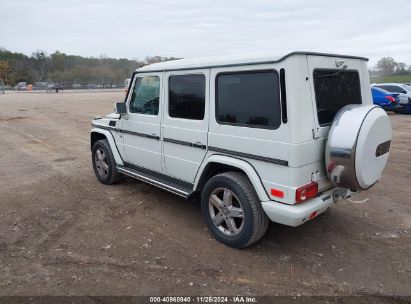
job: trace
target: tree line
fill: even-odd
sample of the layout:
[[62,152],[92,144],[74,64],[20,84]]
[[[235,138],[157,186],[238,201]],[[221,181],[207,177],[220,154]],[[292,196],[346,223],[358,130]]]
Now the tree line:
[[0,48],[0,80],[4,81],[5,85],[14,86],[20,82],[24,82],[33,84],[41,82],[51,82],[61,84],[97,84],[104,85],[123,84],[125,79],[130,77],[133,71],[137,68],[147,64],[168,60],[172,60],[177,58],[157,56],[147,57],[143,60],[131,60],[123,58],[117,59],[112,58],[102,55],[99,58],[70,55],[57,51],[50,54],[42,50],[38,50],[34,52],[30,56]]
[[[133,71],[137,68],[147,64],[163,61],[177,59],[173,57],[167,57],[157,56],[147,57],[143,60],[131,60],[123,58],[117,59],[112,58],[102,55],[98,58],[73,55],[69,55],[59,51],[49,54],[41,49],[34,52],[30,56],[0,48],[0,80],[4,81],[5,85],[14,86],[19,82],[25,82],[34,84],[40,82],[51,82],[61,84],[98,84],[103,86],[116,84],[122,85],[125,79],[130,77]],[[384,57],[379,60],[375,67],[371,68],[369,72],[371,77],[378,77],[390,75],[411,75],[411,66],[401,62],[397,62],[391,57]]]
[[402,62],[396,62],[394,58],[390,57],[383,57],[377,62],[376,66],[370,69],[370,75],[373,76],[380,76],[401,75],[410,75],[411,73],[411,65],[408,65]]

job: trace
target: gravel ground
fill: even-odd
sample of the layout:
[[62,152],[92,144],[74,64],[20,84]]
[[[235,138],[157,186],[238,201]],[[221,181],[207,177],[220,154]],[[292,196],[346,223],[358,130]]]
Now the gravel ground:
[[331,207],[329,211],[310,222],[296,228],[271,223],[265,237],[258,243],[246,249],[236,250],[225,246],[212,239],[201,218],[199,202],[186,201],[174,195],[143,183],[128,179],[117,185],[106,187],[97,181],[92,170],[89,143],[90,120],[93,116],[107,114],[112,110],[113,102],[122,100],[124,91],[87,93],[7,93],[0,96],[0,295],[265,295],[411,295],[411,218],[410,214],[411,180],[411,116],[390,114],[394,130],[394,137],[390,159],[381,182],[369,191],[358,195],[354,200],[369,199],[363,204],[343,201]]

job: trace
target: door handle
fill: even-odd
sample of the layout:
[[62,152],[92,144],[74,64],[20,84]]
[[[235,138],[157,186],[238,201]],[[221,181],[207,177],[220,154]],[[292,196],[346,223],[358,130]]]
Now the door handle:
[[204,145],[200,142],[198,142],[190,144],[192,145],[192,147],[204,149],[206,149],[206,145]]
[[161,139],[159,138],[161,137],[156,134],[156,133],[152,133],[151,136],[153,138],[157,140]]

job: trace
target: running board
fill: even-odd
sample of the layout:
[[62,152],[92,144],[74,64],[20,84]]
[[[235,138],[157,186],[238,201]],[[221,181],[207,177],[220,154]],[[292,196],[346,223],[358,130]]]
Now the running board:
[[132,168],[127,166],[117,165],[117,170],[121,173],[128,176],[142,181],[173,193],[188,199],[194,192],[191,188],[187,187],[188,186],[180,185],[179,183],[169,179],[167,176],[162,177],[157,174],[155,175],[145,171],[136,169],[137,168]]

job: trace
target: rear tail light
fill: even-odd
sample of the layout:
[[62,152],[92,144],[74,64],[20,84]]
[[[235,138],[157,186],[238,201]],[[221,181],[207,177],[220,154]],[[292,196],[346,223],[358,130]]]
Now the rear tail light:
[[316,197],[318,193],[318,183],[314,182],[311,183],[306,185],[305,185],[296,189],[296,203],[298,203],[308,199]]
[[390,96],[385,96],[386,99],[388,99],[388,101],[392,103],[392,102],[396,102],[394,97]]

